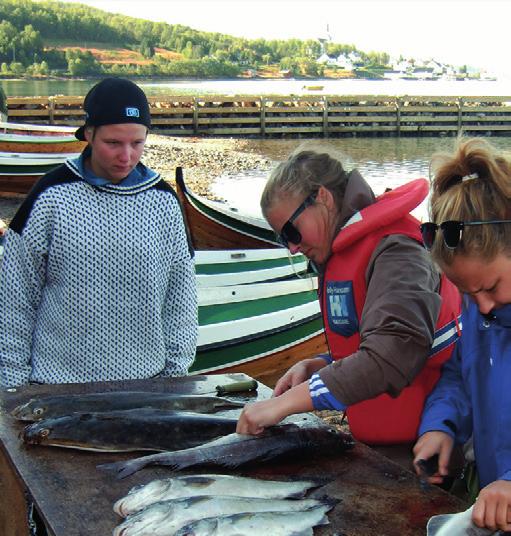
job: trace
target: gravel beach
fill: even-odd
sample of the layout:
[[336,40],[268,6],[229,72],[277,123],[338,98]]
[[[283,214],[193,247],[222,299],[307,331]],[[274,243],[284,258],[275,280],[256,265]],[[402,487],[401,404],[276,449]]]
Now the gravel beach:
[[[249,140],[229,138],[209,138],[171,137],[151,133],[148,137],[144,154],[142,161],[150,167],[160,172],[163,178],[175,187],[175,170],[177,166],[183,167],[186,183],[195,193],[211,199],[216,199],[210,189],[211,183],[224,173],[234,173],[251,170],[269,170],[273,163],[265,157],[254,153],[254,148]],[[11,220],[24,197],[15,198],[0,198],[0,218],[7,223]]]

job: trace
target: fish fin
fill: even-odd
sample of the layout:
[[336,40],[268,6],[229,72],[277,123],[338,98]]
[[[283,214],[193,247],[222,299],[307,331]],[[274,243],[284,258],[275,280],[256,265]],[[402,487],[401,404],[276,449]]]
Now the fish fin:
[[288,534],[290,535],[288,536],[313,536],[313,528],[308,528],[301,531],[296,531]]
[[313,497],[317,500],[323,505],[329,507],[327,511],[331,509],[335,506],[340,502],[340,501],[341,500],[331,496],[324,494],[326,495],[320,495]]
[[131,460],[126,462],[124,461],[100,464],[95,467],[100,471],[111,474],[118,479],[122,479],[136,472],[145,465],[134,463],[137,460]]

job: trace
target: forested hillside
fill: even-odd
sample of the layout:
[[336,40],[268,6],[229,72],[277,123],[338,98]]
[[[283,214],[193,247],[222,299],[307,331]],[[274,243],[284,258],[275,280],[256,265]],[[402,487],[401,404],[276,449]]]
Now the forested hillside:
[[[83,5],[52,1],[34,2],[27,0],[2,0],[0,9],[0,75],[21,75],[44,76],[53,74],[77,76],[108,74],[178,77],[233,77],[262,70],[287,71],[295,76],[322,76],[325,67],[316,61],[322,50],[318,40],[252,40],[216,33],[198,31],[186,26],[156,22],[109,13]],[[377,68],[387,64],[388,54],[359,52],[353,45],[327,43],[327,52],[334,56],[344,53],[357,52],[360,67]]]

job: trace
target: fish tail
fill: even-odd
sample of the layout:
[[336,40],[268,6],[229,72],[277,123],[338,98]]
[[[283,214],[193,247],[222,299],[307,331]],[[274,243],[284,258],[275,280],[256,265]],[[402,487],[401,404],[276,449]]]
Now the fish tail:
[[134,473],[144,466],[134,463],[138,460],[131,460],[126,462],[124,461],[100,464],[95,467],[100,471],[111,474],[115,476],[119,479],[124,478]]

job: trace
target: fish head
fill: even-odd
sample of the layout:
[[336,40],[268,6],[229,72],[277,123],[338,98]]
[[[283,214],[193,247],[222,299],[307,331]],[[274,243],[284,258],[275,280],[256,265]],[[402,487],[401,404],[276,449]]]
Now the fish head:
[[46,425],[41,425],[37,423],[25,427],[21,434],[23,440],[25,444],[36,445],[44,444],[48,439],[51,435],[51,427]]
[[18,420],[27,421],[38,421],[42,419],[45,415],[48,409],[45,404],[35,399],[31,399],[31,400],[25,403],[18,406],[12,410],[11,415]]

